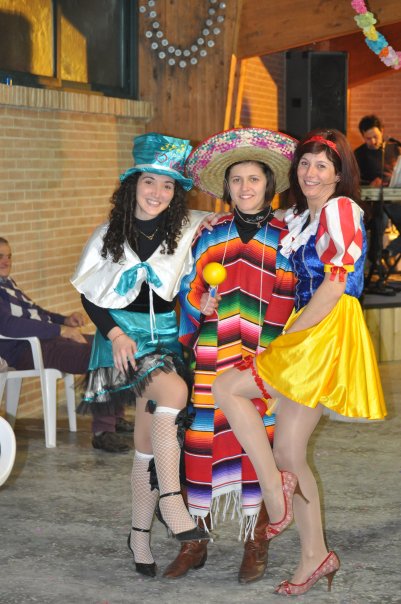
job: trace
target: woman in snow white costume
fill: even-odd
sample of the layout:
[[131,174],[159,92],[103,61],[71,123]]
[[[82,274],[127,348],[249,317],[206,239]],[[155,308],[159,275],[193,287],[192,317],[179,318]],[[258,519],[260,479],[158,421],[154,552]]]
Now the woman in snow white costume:
[[[124,404],[136,404],[134,440],[135,450],[131,479],[132,491],[132,528],[128,538],[128,545],[134,557],[136,570],[146,576],[156,576],[156,566],[150,548],[150,530],[158,499],[160,514],[164,522],[179,541],[208,539],[207,533],[197,526],[187,511],[180,492],[179,468],[180,446],[178,439],[183,428],[181,411],[187,406],[188,388],[184,380],[175,309],[175,302],[181,279],[192,267],[191,244],[196,231],[205,217],[205,213],[186,209],[185,194],[192,186],[192,180],[184,177],[184,162],[191,150],[189,141],[149,132],[134,139],[134,166],[120,176],[121,184],[111,198],[112,207],[108,223],[97,228],[87,244],[71,283],[81,292],[84,307],[97,327],[91,357],[87,390],[78,411],[106,414]],[[156,471],[158,484],[150,480],[153,461]]]
[[[359,172],[351,149],[344,135],[337,131],[318,130],[310,133],[298,144],[290,169],[290,189],[297,203],[287,214],[289,233],[282,241],[282,253],[290,257],[298,280],[294,310],[283,331],[256,359],[246,359],[217,378],[212,388],[215,399],[225,414],[236,436],[251,460],[258,476],[270,521],[266,531],[267,540],[275,537],[289,525],[294,514],[301,539],[301,560],[291,580],[282,582],[275,592],[285,596],[305,594],[321,577],[327,577],[329,588],[340,563],[335,553],[327,550],[323,534],[317,485],[306,458],[308,441],[320,419],[324,408],[346,417],[378,420],[387,415],[374,351],[358,299],[362,293],[364,280],[363,269],[366,252],[366,238],[363,222],[363,212],[354,200],[358,198]],[[249,399],[261,394],[276,400],[276,426],[273,452],[266,442],[264,429],[259,415]]]

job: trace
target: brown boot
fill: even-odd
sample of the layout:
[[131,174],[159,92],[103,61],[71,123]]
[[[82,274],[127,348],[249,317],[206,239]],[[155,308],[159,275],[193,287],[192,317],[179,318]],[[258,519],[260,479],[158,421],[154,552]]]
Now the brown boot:
[[257,581],[263,578],[267,566],[268,556],[268,547],[269,543],[266,539],[266,528],[269,519],[267,513],[264,503],[262,502],[254,533],[254,539],[248,539],[244,545],[244,553],[238,576],[238,580],[240,584],[245,584]]
[[[206,562],[207,558],[207,541],[201,541],[195,540],[182,543],[179,555],[167,566],[163,574],[163,577],[173,579],[185,576],[189,570],[194,569],[194,570],[202,568]],[[186,487],[182,485],[181,490],[185,504],[188,505],[187,492]],[[206,525],[210,530],[210,517],[209,514],[205,519]],[[201,525],[200,519],[197,524]]]
[[190,541],[182,544],[180,552],[173,562],[168,565],[163,574],[163,577],[173,579],[183,577],[192,569],[199,569],[203,567],[207,559],[207,542],[203,541]]

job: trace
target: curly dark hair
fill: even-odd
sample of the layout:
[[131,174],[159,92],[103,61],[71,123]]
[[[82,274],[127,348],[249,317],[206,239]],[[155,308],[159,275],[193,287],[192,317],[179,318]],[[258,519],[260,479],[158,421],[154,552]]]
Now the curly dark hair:
[[[103,240],[101,255],[105,258],[110,254],[114,262],[119,262],[124,255],[124,243],[127,242],[134,251],[138,251],[138,240],[139,232],[135,218],[135,211],[137,202],[136,195],[137,185],[141,172],[128,176],[113,193],[110,202],[113,206],[109,215],[109,225]],[[167,209],[163,214],[159,229],[162,235],[162,253],[173,254],[177,246],[183,225],[188,222],[188,210],[186,202],[186,193],[180,184],[175,180],[174,195]]]
[[[292,203],[295,203],[297,213],[302,213],[307,207],[307,202],[299,184],[297,172],[299,163],[305,153],[309,153],[318,154],[324,151],[328,159],[334,164],[335,174],[340,175],[340,179],[336,184],[333,197],[344,196],[349,197],[361,205],[360,198],[360,177],[359,168],[352,150],[345,136],[338,130],[315,129],[308,133],[298,144],[296,148],[289,172],[290,190],[290,196]],[[319,136],[326,140],[335,143],[338,153],[328,145],[323,142],[309,140],[314,136]]]

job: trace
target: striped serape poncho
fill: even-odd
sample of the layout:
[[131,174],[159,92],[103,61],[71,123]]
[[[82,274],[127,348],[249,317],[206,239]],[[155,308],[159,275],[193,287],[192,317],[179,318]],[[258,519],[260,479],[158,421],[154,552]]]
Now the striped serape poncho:
[[[206,517],[210,512],[213,526],[220,516],[224,519],[230,507],[233,517],[238,514],[241,524],[241,533],[252,531],[261,503],[261,493],[253,466],[236,439],[222,411],[215,408],[210,388],[216,376],[244,358],[264,350],[272,340],[280,334],[293,308],[295,280],[290,262],[278,252],[279,241],[288,233],[286,224],[275,217],[259,229],[247,244],[240,239],[234,217],[223,217],[211,232],[205,230],[193,244],[194,266],[190,274],[182,280],[180,294],[181,311],[180,324],[180,341],[189,348],[193,348],[196,362],[193,401],[195,416],[194,422],[186,434],[184,449],[186,480],[190,513],[196,517]],[[227,277],[217,290],[222,297],[217,314],[207,317],[200,314],[200,297],[209,288],[202,276],[203,269],[208,262],[222,262],[227,270]],[[264,414],[263,419],[268,438],[272,444],[275,417]]]

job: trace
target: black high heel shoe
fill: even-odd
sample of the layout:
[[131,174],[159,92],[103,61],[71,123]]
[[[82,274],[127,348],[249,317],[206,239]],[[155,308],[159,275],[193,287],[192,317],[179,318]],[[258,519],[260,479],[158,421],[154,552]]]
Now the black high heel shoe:
[[[155,562],[149,564],[147,563],[139,563],[135,562],[135,567],[137,572],[145,576],[151,577],[155,577],[157,569]],[[129,533],[127,540],[127,544],[129,549],[133,556],[135,561],[134,553],[131,547],[131,533]],[[132,526],[132,530],[136,531],[149,533],[151,531],[148,529],[140,529]]]
[[[176,534],[172,533],[171,529],[166,522],[163,517],[158,503],[156,507],[155,514],[158,519],[172,534],[177,540],[181,542],[192,541],[210,541],[210,536],[205,530],[198,526],[196,526],[192,529],[187,530]],[[182,495],[180,490],[175,492],[165,493],[160,495],[159,499],[169,496]]]

